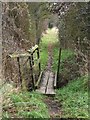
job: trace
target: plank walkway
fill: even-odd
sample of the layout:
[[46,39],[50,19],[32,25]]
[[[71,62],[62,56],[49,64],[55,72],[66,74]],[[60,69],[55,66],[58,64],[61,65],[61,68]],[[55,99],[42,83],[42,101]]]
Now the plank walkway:
[[55,81],[54,74],[54,73],[50,71],[46,71],[43,76],[41,81],[40,86],[36,91],[43,94],[50,95],[55,95],[54,84],[54,79]]

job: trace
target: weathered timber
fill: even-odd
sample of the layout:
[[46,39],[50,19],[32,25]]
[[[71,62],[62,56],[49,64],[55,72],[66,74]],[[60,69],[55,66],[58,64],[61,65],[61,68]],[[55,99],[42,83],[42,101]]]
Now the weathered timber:
[[53,83],[54,79],[54,74],[51,72],[50,71],[49,78],[47,86],[46,93],[44,94],[49,95],[55,95]]
[[61,47],[59,50],[59,58],[58,63],[57,76],[57,85],[55,86],[58,86],[59,74],[60,67],[61,55]]
[[41,79],[43,74],[42,70],[41,72],[38,79],[37,83],[35,84],[35,88],[39,88],[40,87]]
[[9,57],[11,58],[24,57],[28,57],[32,56],[28,53],[23,53],[25,54],[10,54]]
[[[61,49],[60,47],[59,53],[58,68],[54,78],[54,73],[50,71],[46,71],[43,75],[43,72],[41,70],[40,57],[38,45],[33,46],[35,47],[31,47],[33,48],[27,51],[30,53],[18,54],[13,54],[8,56],[11,58],[17,58],[18,65],[19,67],[19,71],[20,81],[22,84],[22,79],[20,67],[20,60],[18,60],[22,57],[28,57],[28,58],[23,65],[25,65],[29,59],[30,69],[30,73],[32,81],[32,86],[33,90],[35,90],[41,93],[48,95],[55,95],[54,87],[55,88],[56,88],[58,80],[60,65],[61,53]],[[38,77],[37,79],[39,80],[35,81],[36,79],[35,73],[37,69],[38,68],[39,68],[39,72]],[[34,58],[34,52],[37,52],[37,59]]]
[[17,58],[18,67],[19,71],[19,74],[21,86],[22,86],[22,79],[20,67],[20,60],[18,56]]
[[46,85],[45,93],[46,95],[47,89],[47,88],[49,80],[49,74],[48,77]]
[[33,53],[32,55],[31,53],[32,65],[34,65]]
[[[40,58],[39,51],[39,47],[37,50],[37,56],[39,60]],[[39,73],[40,75],[41,67],[40,60],[38,66],[39,64]]]
[[32,81],[32,86],[34,91],[35,89],[35,85],[34,81],[33,72],[32,64],[31,57],[29,57],[30,69]]
[[44,94],[45,94],[46,87],[48,79],[49,73],[50,72],[45,72],[42,78],[42,80],[40,84],[40,89],[39,87],[36,91],[41,93]]
[[56,70],[55,77],[53,85],[54,83],[54,89],[56,89],[57,81],[57,72]]
[[45,72],[43,77],[42,78],[40,86],[41,87],[36,90],[37,91],[43,94],[50,95],[55,95],[54,86],[53,84],[54,80],[54,74],[52,72],[49,71]]

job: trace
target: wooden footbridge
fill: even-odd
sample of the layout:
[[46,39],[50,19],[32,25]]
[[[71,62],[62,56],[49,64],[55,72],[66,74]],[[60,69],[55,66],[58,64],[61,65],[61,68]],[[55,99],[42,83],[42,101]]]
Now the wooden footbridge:
[[[11,54],[10,53],[9,58],[12,59],[10,58],[15,59],[17,60],[19,75],[19,81],[22,86],[22,72],[21,67],[20,58],[27,58],[27,62],[29,62],[30,74],[32,82],[32,89],[43,94],[50,95],[55,95],[55,90],[57,87],[58,81],[58,77],[60,65],[61,49],[61,47],[59,53],[58,68],[56,72],[56,73],[49,71],[42,71],[41,69],[40,58],[39,49],[38,45],[35,45],[35,46],[31,48],[31,49],[26,52],[28,53],[18,54]],[[34,71],[35,71],[37,65],[38,69],[38,71],[37,72],[38,76],[36,79],[35,75]],[[36,53],[36,58],[34,54]]]

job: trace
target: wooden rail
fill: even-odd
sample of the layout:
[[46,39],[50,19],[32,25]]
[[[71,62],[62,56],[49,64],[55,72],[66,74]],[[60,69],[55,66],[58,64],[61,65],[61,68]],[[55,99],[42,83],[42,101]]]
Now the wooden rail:
[[[21,64],[23,63],[20,63],[20,58],[27,57],[27,61],[24,61],[26,62],[22,65],[24,66],[27,62],[28,61],[29,61],[30,71],[31,78],[32,82],[32,89],[34,90],[36,89],[43,93],[48,95],[49,94],[55,95],[53,94],[55,94],[54,89],[55,88],[58,86],[59,74],[60,65],[61,55],[61,47],[59,50],[59,57],[58,64],[58,68],[55,74],[55,78],[53,77],[54,75],[54,73],[49,71],[48,73],[48,70],[45,74],[44,72],[44,76],[42,79],[43,73],[41,70],[40,58],[39,49],[38,45],[36,45],[33,47],[25,53],[21,54],[11,54],[8,56],[12,59],[15,59],[16,58],[18,66],[19,76],[19,82],[22,87],[22,81],[23,77],[22,79]],[[38,77],[38,78],[36,81],[35,78],[36,80],[34,70],[37,66],[39,70]],[[34,55],[35,51],[37,55],[36,54],[36,58],[34,58]]]
[[[25,53],[21,54],[23,53],[19,54],[14,53],[16,54],[9,54],[9,56],[11,59],[15,59],[16,57],[17,61],[19,74],[19,82],[21,85],[22,87],[22,76],[21,67],[20,58],[26,57],[25,58],[27,57],[27,59],[28,57],[27,62],[29,59],[30,71],[32,82],[32,87],[34,91],[36,87],[37,88],[39,86],[41,79],[43,71],[42,73],[41,71],[41,67],[40,60],[39,49],[38,45],[36,45],[33,47]],[[35,82],[34,71],[34,70],[37,65],[39,69],[39,73],[37,82]],[[34,55],[33,55],[36,51],[37,53],[37,59],[34,59]],[[36,64],[35,65],[35,60],[37,60]],[[26,63],[25,61],[24,66]]]

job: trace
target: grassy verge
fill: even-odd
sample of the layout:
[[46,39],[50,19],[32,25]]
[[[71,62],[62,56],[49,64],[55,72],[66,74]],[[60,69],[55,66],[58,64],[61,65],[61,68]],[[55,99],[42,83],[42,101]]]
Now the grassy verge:
[[17,118],[49,118],[48,110],[47,107],[43,101],[44,97],[44,96],[35,92],[32,92],[32,93],[25,91],[27,92],[17,92],[19,93],[14,92],[10,94],[10,92],[8,96],[6,95],[5,94],[6,101],[3,102],[3,119],[6,118],[12,118],[10,117]]
[[87,80],[87,76],[83,76],[85,77],[81,77],[76,80],[70,81],[70,83],[68,83],[68,85],[58,90],[57,91],[56,97],[60,102],[62,105],[62,112],[63,110],[62,118],[88,118],[88,94],[87,85],[88,81]]

